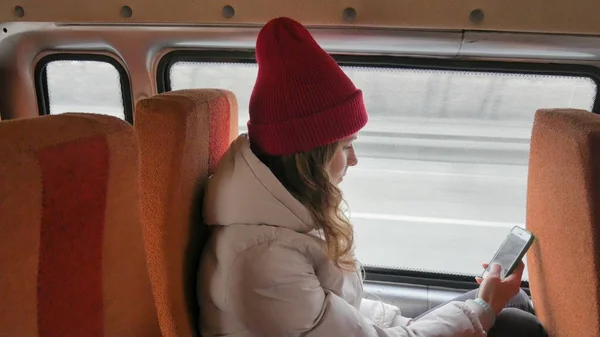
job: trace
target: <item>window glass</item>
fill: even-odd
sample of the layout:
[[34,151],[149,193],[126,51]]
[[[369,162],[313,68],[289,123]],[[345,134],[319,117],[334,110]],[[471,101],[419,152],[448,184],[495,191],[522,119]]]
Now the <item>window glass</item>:
[[46,73],[50,114],[58,114],[68,112],[80,112],[105,114],[125,119],[125,111],[123,99],[123,89],[119,72],[112,64],[102,61],[80,60],[59,60],[49,62],[46,66]]
[[[525,226],[526,190],[530,137],[535,111],[540,108],[578,108],[591,110],[596,96],[596,84],[592,79],[585,77],[523,74],[344,66],[344,70],[363,92],[370,117],[369,123],[361,132],[355,146],[359,160],[358,166],[350,169],[342,186],[356,232],[357,257],[364,265],[397,269],[464,275],[477,275],[482,272],[481,263],[489,260],[514,225]],[[175,62],[169,70],[170,85],[173,90],[189,88],[225,88],[237,94],[240,110],[240,131],[245,133],[249,99],[257,73],[256,64],[201,62]]]

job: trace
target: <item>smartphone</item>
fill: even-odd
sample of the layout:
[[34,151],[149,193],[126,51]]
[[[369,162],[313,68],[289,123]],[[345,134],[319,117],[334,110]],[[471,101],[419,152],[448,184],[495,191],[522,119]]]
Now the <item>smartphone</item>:
[[483,273],[481,277],[484,278],[489,271],[490,266],[494,263],[500,264],[502,268],[500,278],[502,279],[513,273],[524,256],[534,241],[534,235],[530,232],[518,226],[514,226],[511,230],[500,247],[491,260],[487,269]]

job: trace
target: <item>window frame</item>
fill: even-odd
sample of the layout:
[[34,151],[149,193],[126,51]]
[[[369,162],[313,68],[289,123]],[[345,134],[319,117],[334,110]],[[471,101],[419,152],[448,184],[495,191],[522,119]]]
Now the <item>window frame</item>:
[[124,66],[115,58],[108,55],[100,54],[78,53],[69,53],[59,52],[47,55],[41,58],[36,64],[34,72],[34,78],[38,107],[40,116],[45,115],[50,115],[50,103],[47,73],[46,68],[51,62],[60,61],[91,61],[108,63],[116,69],[119,75],[119,80],[121,87],[121,97],[123,104],[125,120],[133,125],[133,112],[131,83],[127,72]]
[[[396,68],[430,70],[450,71],[507,73],[515,73],[539,75],[574,76],[591,78],[596,85],[596,95],[591,112],[600,114],[600,68],[595,66],[565,63],[554,63],[550,61],[546,63],[534,62],[519,62],[491,60],[477,60],[437,58],[423,58],[399,56],[379,55],[361,55],[329,53],[341,66],[351,66],[381,68]],[[163,55],[158,64],[156,77],[159,94],[171,90],[169,69],[176,63],[181,62],[247,63],[255,63],[255,52],[251,50],[238,50],[205,49],[201,50],[176,50]],[[406,270],[376,267],[364,267],[367,281],[373,281],[414,284],[423,286],[444,287],[454,289],[476,289],[480,287],[472,276],[468,276],[444,273]],[[527,294],[530,294],[529,281],[523,281],[521,285]]]

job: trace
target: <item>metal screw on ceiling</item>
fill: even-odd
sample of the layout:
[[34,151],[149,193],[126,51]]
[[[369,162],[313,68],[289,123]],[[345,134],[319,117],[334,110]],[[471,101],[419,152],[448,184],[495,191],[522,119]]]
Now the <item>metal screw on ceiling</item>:
[[21,6],[15,6],[14,11],[15,16],[21,18],[25,16],[25,11],[23,7]]
[[235,14],[235,10],[231,5],[227,5],[222,8],[222,16],[228,19],[233,18]]
[[484,16],[484,11],[480,9],[475,9],[470,13],[469,18],[469,19],[472,23],[477,24],[483,22],[485,15]]
[[131,18],[133,14],[132,8],[128,6],[124,5],[126,6],[122,6],[120,12],[120,16],[124,18]]
[[349,22],[351,22],[355,20],[357,14],[355,9],[351,7],[347,7],[349,8],[345,8],[343,12],[343,20]]

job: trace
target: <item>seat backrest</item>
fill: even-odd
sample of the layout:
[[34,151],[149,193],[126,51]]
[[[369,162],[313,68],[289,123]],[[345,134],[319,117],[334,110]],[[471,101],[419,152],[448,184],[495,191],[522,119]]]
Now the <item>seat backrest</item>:
[[219,160],[238,133],[238,119],[237,100],[232,92],[215,89],[198,89],[168,92],[141,100],[136,105],[134,126],[140,140],[141,158],[142,214],[150,274],[163,337],[185,337],[197,335],[199,314],[196,296],[196,278],[204,231],[200,214],[202,185],[215,168]]
[[536,311],[552,337],[600,337],[600,116],[583,110],[537,110],[532,133],[527,202],[527,226],[538,239],[528,254],[528,262],[531,292]]
[[0,122],[0,337],[36,336],[87,337],[121,337],[130,336],[159,337],[160,332],[145,260],[140,214],[139,193],[139,160],[138,143],[132,127],[125,122],[113,117],[88,114],[64,114]]

